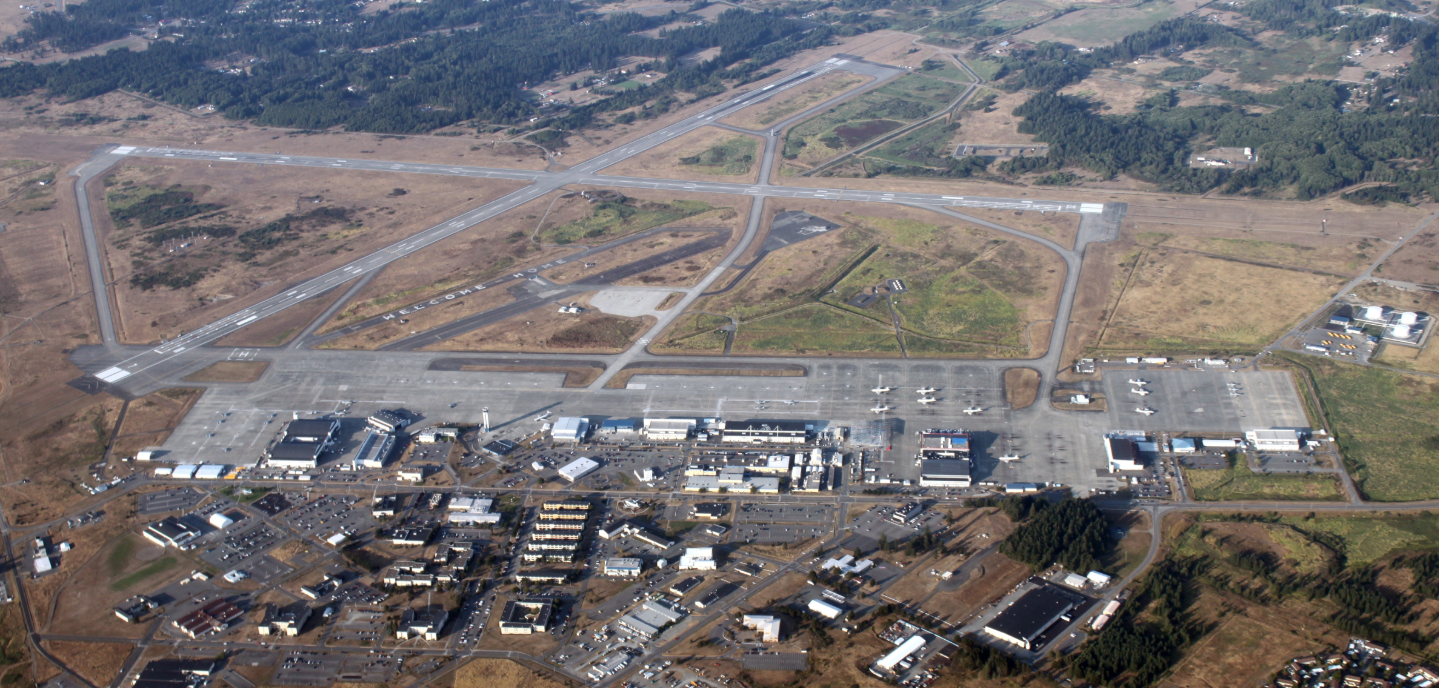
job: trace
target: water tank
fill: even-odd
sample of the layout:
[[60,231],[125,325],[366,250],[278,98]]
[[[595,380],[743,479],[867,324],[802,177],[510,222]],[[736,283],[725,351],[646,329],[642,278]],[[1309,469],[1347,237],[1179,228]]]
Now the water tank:
[[1379,306],[1369,306],[1365,308],[1365,319],[1373,321],[1381,320],[1383,317],[1383,307]]
[[1411,312],[1401,312],[1399,315],[1399,323],[1403,325],[1412,325],[1417,323],[1417,313]]
[[1396,338],[1406,338],[1410,336],[1411,328],[1407,325],[1395,325],[1392,330],[1392,336]]

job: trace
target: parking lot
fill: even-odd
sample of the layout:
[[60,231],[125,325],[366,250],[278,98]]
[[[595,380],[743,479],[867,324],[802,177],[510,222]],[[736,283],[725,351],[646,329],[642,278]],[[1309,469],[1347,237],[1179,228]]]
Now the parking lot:
[[762,503],[742,504],[736,517],[736,523],[778,523],[823,524],[829,522],[833,516],[833,508],[826,506],[786,505],[774,505]]
[[851,532],[851,536],[841,543],[841,547],[856,547],[863,551],[872,551],[878,548],[878,541],[882,535],[891,544],[900,544],[920,533],[928,526],[933,533],[941,530],[945,525],[942,515],[933,510],[927,510],[913,522],[907,525],[900,525],[889,518],[895,507],[876,506],[853,518],[846,526]]
[[337,616],[339,620],[335,624],[327,640],[334,641],[368,641],[378,644],[382,641],[385,630],[385,616],[383,608],[371,606],[352,606],[346,605]]
[[384,683],[394,674],[397,662],[391,656],[374,651],[367,653],[294,651],[286,654],[274,673],[272,681],[277,684],[288,685],[326,686],[338,682]]
[[137,505],[137,513],[142,516],[160,514],[172,511],[190,510],[199,505],[207,497],[205,493],[190,487],[178,487],[156,492],[143,493],[138,496]]
[[284,540],[285,536],[257,519],[251,519],[237,524],[224,531],[217,531],[204,539],[197,548],[204,547],[197,554],[202,560],[222,571],[247,568],[246,564],[253,565],[269,550]]
[[302,502],[304,498],[302,493],[291,493],[271,492],[254,501],[252,506],[269,516],[275,516],[289,508],[294,504]]
[[304,534],[318,537],[323,540],[334,534],[343,532],[348,535],[372,530],[375,526],[368,504],[358,506],[361,499],[350,495],[326,495],[288,511],[281,519],[287,525]]

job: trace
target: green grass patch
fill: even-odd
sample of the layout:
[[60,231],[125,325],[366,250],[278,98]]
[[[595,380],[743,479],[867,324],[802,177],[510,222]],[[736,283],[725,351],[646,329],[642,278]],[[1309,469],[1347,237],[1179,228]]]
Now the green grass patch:
[[224,205],[194,202],[196,190],[188,189],[177,184],[164,189],[146,186],[113,187],[106,193],[107,207],[116,226],[122,228],[128,227],[133,222],[138,222],[143,229],[181,220],[222,209]]
[[747,136],[735,136],[723,140],[696,155],[680,158],[680,163],[685,166],[701,173],[717,175],[740,175],[749,173],[753,166],[759,141]]
[[[1162,21],[1179,16],[1179,9],[1173,3],[1148,3],[1138,7],[1108,8],[1091,8],[1078,10],[1044,23],[1039,27],[1040,31],[1061,40],[1067,39],[1084,44],[1109,44],[1122,37],[1150,28]],[[1033,40],[1041,40],[1037,35]]]
[[922,119],[948,105],[963,90],[960,85],[916,74],[909,74],[860,97],[825,111],[792,128],[786,136],[783,155],[787,159],[795,159],[805,162],[817,162],[862,145],[907,123]]
[[873,320],[818,304],[813,304],[740,325],[735,338],[733,351],[814,353],[819,352],[844,352],[899,353],[899,345],[893,330]]
[[939,121],[935,121],[898,137],[866,154],[867,156],[898,164],[934,167],[944,166],[951,157],[952,150],[949,145],[955,126]]
[[1427,379],[1381,369],[1292,354],[1279,354],[1284,358],[1308,370],[1315,381],[1322,405],[1350,474],[1367,499],[1378,501],[1412,501],[1439,497],[1439,386]]
[[951,59],[938,56],[924,60],[918,73],[928,76],[967,82],[971,81],[971,77]]
[[1003,67],[1001,63],[987,59],[979,59],[967,62],[967,65],[979,76],[986,82],[991,81],[998,75]]
[[1210,53],[1205,61],[1226,69],[1237,70],[1240,81],[1247,83],[1268,83],[1282,76],[1295,77],[1311,74],[1325,76],[1336,76],[1343,65],[1347,45],[1340,42],[1330,43],[1317,38],[1299,39],[1287,36],[1279,36],[1267,40],[1260,46],[1223,48]]
[[242,504],[249,504],[258,500],[273,490],[275,488],[267,487],[252,487],[242,488],[235,486],[227,486],[219,491],[232,500]]
[[138,544],[134,536],[127,535],[117,542],[107,558],[107,569],[111,577],[117,576],[127,568]]
[[1439,516],[1426,512],[1416,514],[1320,516],[1310,519],[1302,517],[1285,517],[1283,523],[1308,533],[1323,533],[1333,537],[1325,539],[1328,543],[1341,545],[1349,565],[1368,565],[1400,550],[1439,549]]
[[112,583],[110,587],[115,591],[122,591],[135,586],[142,582],[173,568],[178,563],[175,557],[166,556],[152,562],[132,573]]
[[1190,65],[1176,65],[1165,69],[1157,76],[1160,80],[1173,82],[1196,81],[1210,74],[1213,70]]
[[1233,501],[1254,500],[1277,501],[1343,501],[1345,497],[1333,475],[1280,475],[1256,474],[1240,459],[1238,464],[1225,470],[1185,470],[1185,476],[1194,492],[1195,499],[1201,501]]
[[541,236],[544,242],[563,245],[590,239],[610,240],[656,227],[711,210],[715,208],[701,201],[677,200],[662,202],[645,201],[626,197],[619,200],[607,201],[597,204],[589,216],[543,232]]
[[703,351],[722,351],[728,335],[720,328],[730,323],[729,318],[700,313],[687,313],[677,318],[664,339],[656,344],[656,348],[668,350]]

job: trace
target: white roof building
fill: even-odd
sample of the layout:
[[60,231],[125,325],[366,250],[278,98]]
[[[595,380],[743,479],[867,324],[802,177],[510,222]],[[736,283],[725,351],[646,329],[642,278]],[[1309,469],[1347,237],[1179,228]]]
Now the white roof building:
[[233,520],[225,515],[217,512],[211,515],[207,520],[210,525],[222,530],[233,524]]
[[638,558],[624,557],[616,557],[605,560],[604,571],[605,575],[624,577],[634,577],[639,575],[642,569],[642,560]]
[[1108,585],[1112,579],[1110,575],[1097,571],[1091,571],[1087,574],[1087,578],[1096,588],[1102,588]]
[[763,642],[779,642],[781,633],[781,622],[777,617],[765,615],[747,615],[742,616],[742,626],[759,631]]
[[599,464],[591,459],[586,457],[579,457],[574,461],[562,467],[558,470],[558,474],[569,482],[573,482],[599,468]]
[[687,548],[679,563],[679,570],[715,570],[717,565],[713,557],[713,548]]
[[458,496],[452,498],[448,506],[449,510],[447,517],[448,522],[459,524],[496,524],[503,518],[501,513],[491,511],[493,500],[487,498]]
[[225,466],[221,465],[206,464],[198,467],[193,477],[198,480],[218,480],[225,474]]
[[844,612],[842,609],[819,599],[813,599],[808,604],[808,609],[826,618],[831,620],[839,618]]
[[195,464],[181,464],[176,466],[171,476],[176,479],[184,479],[188,480],[193,478],[199,466]]
[[551,431],[552,439],[556,441],[571,442],[580,442],[586,438],[589,427],[587,418],[569,417],[561,417],[555,423]]
[[646,437],[653,441],[681,441],[688,438],[697,425],[696,419],[673,418],[661,419],[646,418],[643,422]]
[[892,671],[898,664],[924,647],[926,642],[923,637],[916,635],[907,639],[887,655],[876,662],[877,666],[886,671]]
[[1257,451],[1271,451],[1294,452],[1300,450],[1300,440],[1299,433],[1293,429],[1279,429],[1259,429],[1248,431],[1245,436],[1254,446]]
[[1089,581],[1088,577],[1075,573],[1068,573],[1062,581],[1067,586],[1081,590],[1087,588]]

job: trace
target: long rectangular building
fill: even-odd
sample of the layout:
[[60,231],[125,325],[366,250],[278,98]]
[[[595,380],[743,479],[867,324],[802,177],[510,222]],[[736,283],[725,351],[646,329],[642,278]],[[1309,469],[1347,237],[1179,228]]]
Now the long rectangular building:
[[1035,649],[1034,643],[1042,633],[1063,616],[1078,606],[1080,599],[1075,595],[1068,594],[1048,585],[1040,585],[1019,598],[983,628],[987,634],[1029,650]]
[[722,430],[722,441],[728,443],[773,444],[802,444],[808,442],[812,431],[812,426],[802,421],[780,420],[746,420],[742,421],[726,421]]

